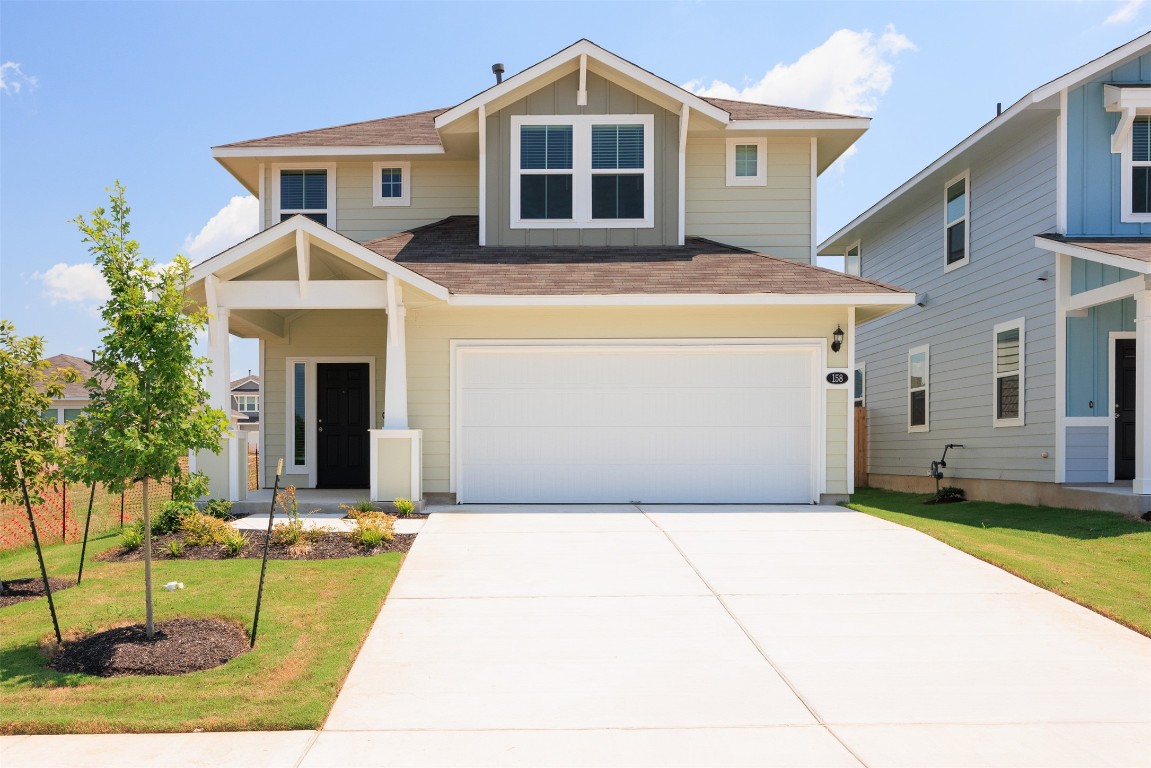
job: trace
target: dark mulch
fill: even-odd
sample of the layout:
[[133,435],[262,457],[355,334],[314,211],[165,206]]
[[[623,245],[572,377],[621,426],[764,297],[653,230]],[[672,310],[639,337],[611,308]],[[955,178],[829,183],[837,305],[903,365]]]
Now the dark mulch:
[[135,675],[177,675],[217,667],[249,650],[249,640],[245,631],[236,625],[213,619],[178,618],[156,624],[153,640],[147,640],[144,625],[138,624],[106,630],[74,642],[67,642],[49,665],[60,672],[81,673],[105,677],[119,677]]
[[[396,534],[393,541],[372,549],[366,549],[355,543],[349,534],[338,532],[328,532],[313,541],[290,546],[273,543],[269,549],[269,559],[282,560],[322,560],[369,556],[386,552],[408,552],[417,534]],[[172,558],[168,550],[169,541],[178,540],[183,541],[182,533],[153,536],[152,552],[155,559],[205,560],[223,560],[231,557],[221,545],[195,546],[185,544],[180,558]],[[262,558],[265,539],[267,535],[265,531],[242,531],[248,543],[235,558]],[[96,556],[97,560],[115,562],[134,562],[143,560],[143,548],[126,552],[118,547],[114,547]]]
[[[41,577],[25,578],[3,581],[3,593],[0,597],[0,608],[40,597],[45,595],[43,581]],[[53,593],[66,589],[76,584],[75,579],[49,577],[49,584]]]

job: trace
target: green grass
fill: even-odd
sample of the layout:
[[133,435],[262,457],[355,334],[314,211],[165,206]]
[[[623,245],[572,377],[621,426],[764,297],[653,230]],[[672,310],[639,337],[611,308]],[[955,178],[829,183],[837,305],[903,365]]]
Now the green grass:
[[[0,734],[190,731],[194,729],[227,730],[315,729],[322,723],[400,565],[402,555],[391,553],[343,560],[269,562],[256,649],[215,669],[178,676],[111,678],[59,673],[47,667],[38,644],[53,635],[46,599],[37,599],[0,609]],[[187,586],[180,591],[155,590],[156,621],[177,617],[210,617],[233,621],[250,630],[260,567],[260,560],[191,561],[162,559],[153,564],[154,585],[178,579]],[[57,610],[65,636],[144,621],[143,563],[98,563],[88,559],[82,584],[55,594]],[[0,574],[9,579],[39,575],[34,549],[0,554]],[[75,577],[80,545],[49,546],[45,552],[49,575]],[[89,557],[117,544],[118,538],[110,534],[89,544]]]
[[925,496],[872,489],[859,489],[848,507],[922,532],[1151,637],[1151,524],[1111,513],[977,501],[940,505],[922,505]]

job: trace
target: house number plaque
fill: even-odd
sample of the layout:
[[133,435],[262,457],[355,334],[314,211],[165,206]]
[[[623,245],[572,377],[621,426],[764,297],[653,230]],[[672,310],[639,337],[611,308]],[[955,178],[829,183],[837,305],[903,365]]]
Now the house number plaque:
[[826,376],[826,381],[832,385],[843,385],[847,384],[850,378],[847,372],[841,371],[831,371]]

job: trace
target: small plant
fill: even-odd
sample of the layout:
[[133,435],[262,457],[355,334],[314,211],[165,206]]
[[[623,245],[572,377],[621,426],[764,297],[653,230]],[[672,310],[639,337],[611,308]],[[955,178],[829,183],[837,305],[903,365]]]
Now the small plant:
[[233,507],[233,502],[221,498],[219,499],[209,499],[203,511],[209,516],[218,519],[225,520],[229,520],[233,517],[231,511]]
[[276,524],[273,528],[272,533],[272,541],[273,545],[288,546],[296,545],[304,539],[304,528],[303,521],[297,518],[285,523]]
[[133,525],[124,529],[121,533],[120,545],[122,550],[126,552],[134,551],[140,548],[143,544],[144,536],[143,531],[141,526]]
[[225,552],[228,557],[235,557],[243,550],[247,543],[247,540],[241,532],[235,529],[229,527],[227,532],[223,536],[221,542]]
[[403,497],[396,497],[392,502],[400,516],[407,517],[413,515],[414,511],[414,504],[410,499]]
[[362,515],[356,519],[356,524],[351,533],[352,539],[359,545],[367,549],[373,549],[394,540],[395,535],[394,526],[396,517],[377,512]]
[[340,504],[340,509],[344,510],[346,514],[345,517],[349,519],[357,519],[360,515],[373,513],[378,511],[374,502],[364,499],[351,504]]
[[188,515],[197,513],[197,509],[193,503],[186,501],[173,500],[164,503],[159,514],[154,517],[151,522],[152,535],[170,534],[179,530],[182,518]]
[[170,557],[176,559],[182,557],[184,548],[183,544],[179,539],[174,539],[168,543],[167,549]]
[[186,544],[193,546],[205,546],[222,543],[226,534],[233,529],[225,521],[214,518],[204,514],[196,513],[183,517],[181,524],[181,528]]
[[965,492],[962,488],[950,486],[944,486],[934,495],[923,502],[926,504],[941,504],[962,502],[966,501]]
[[298,510],[298,502],[296,494],[296,489],[294,485],[290,485],[278,492],[276,499],[276,505],[290,518],[296,519],[299,517]]

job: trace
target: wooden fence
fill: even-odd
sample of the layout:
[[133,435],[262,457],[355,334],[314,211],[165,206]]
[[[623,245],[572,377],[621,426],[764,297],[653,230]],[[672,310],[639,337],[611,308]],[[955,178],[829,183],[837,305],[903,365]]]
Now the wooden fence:
[[854,478],[855,488],[868,487],[868,453],[867,408],[857,406],[854,410]]

